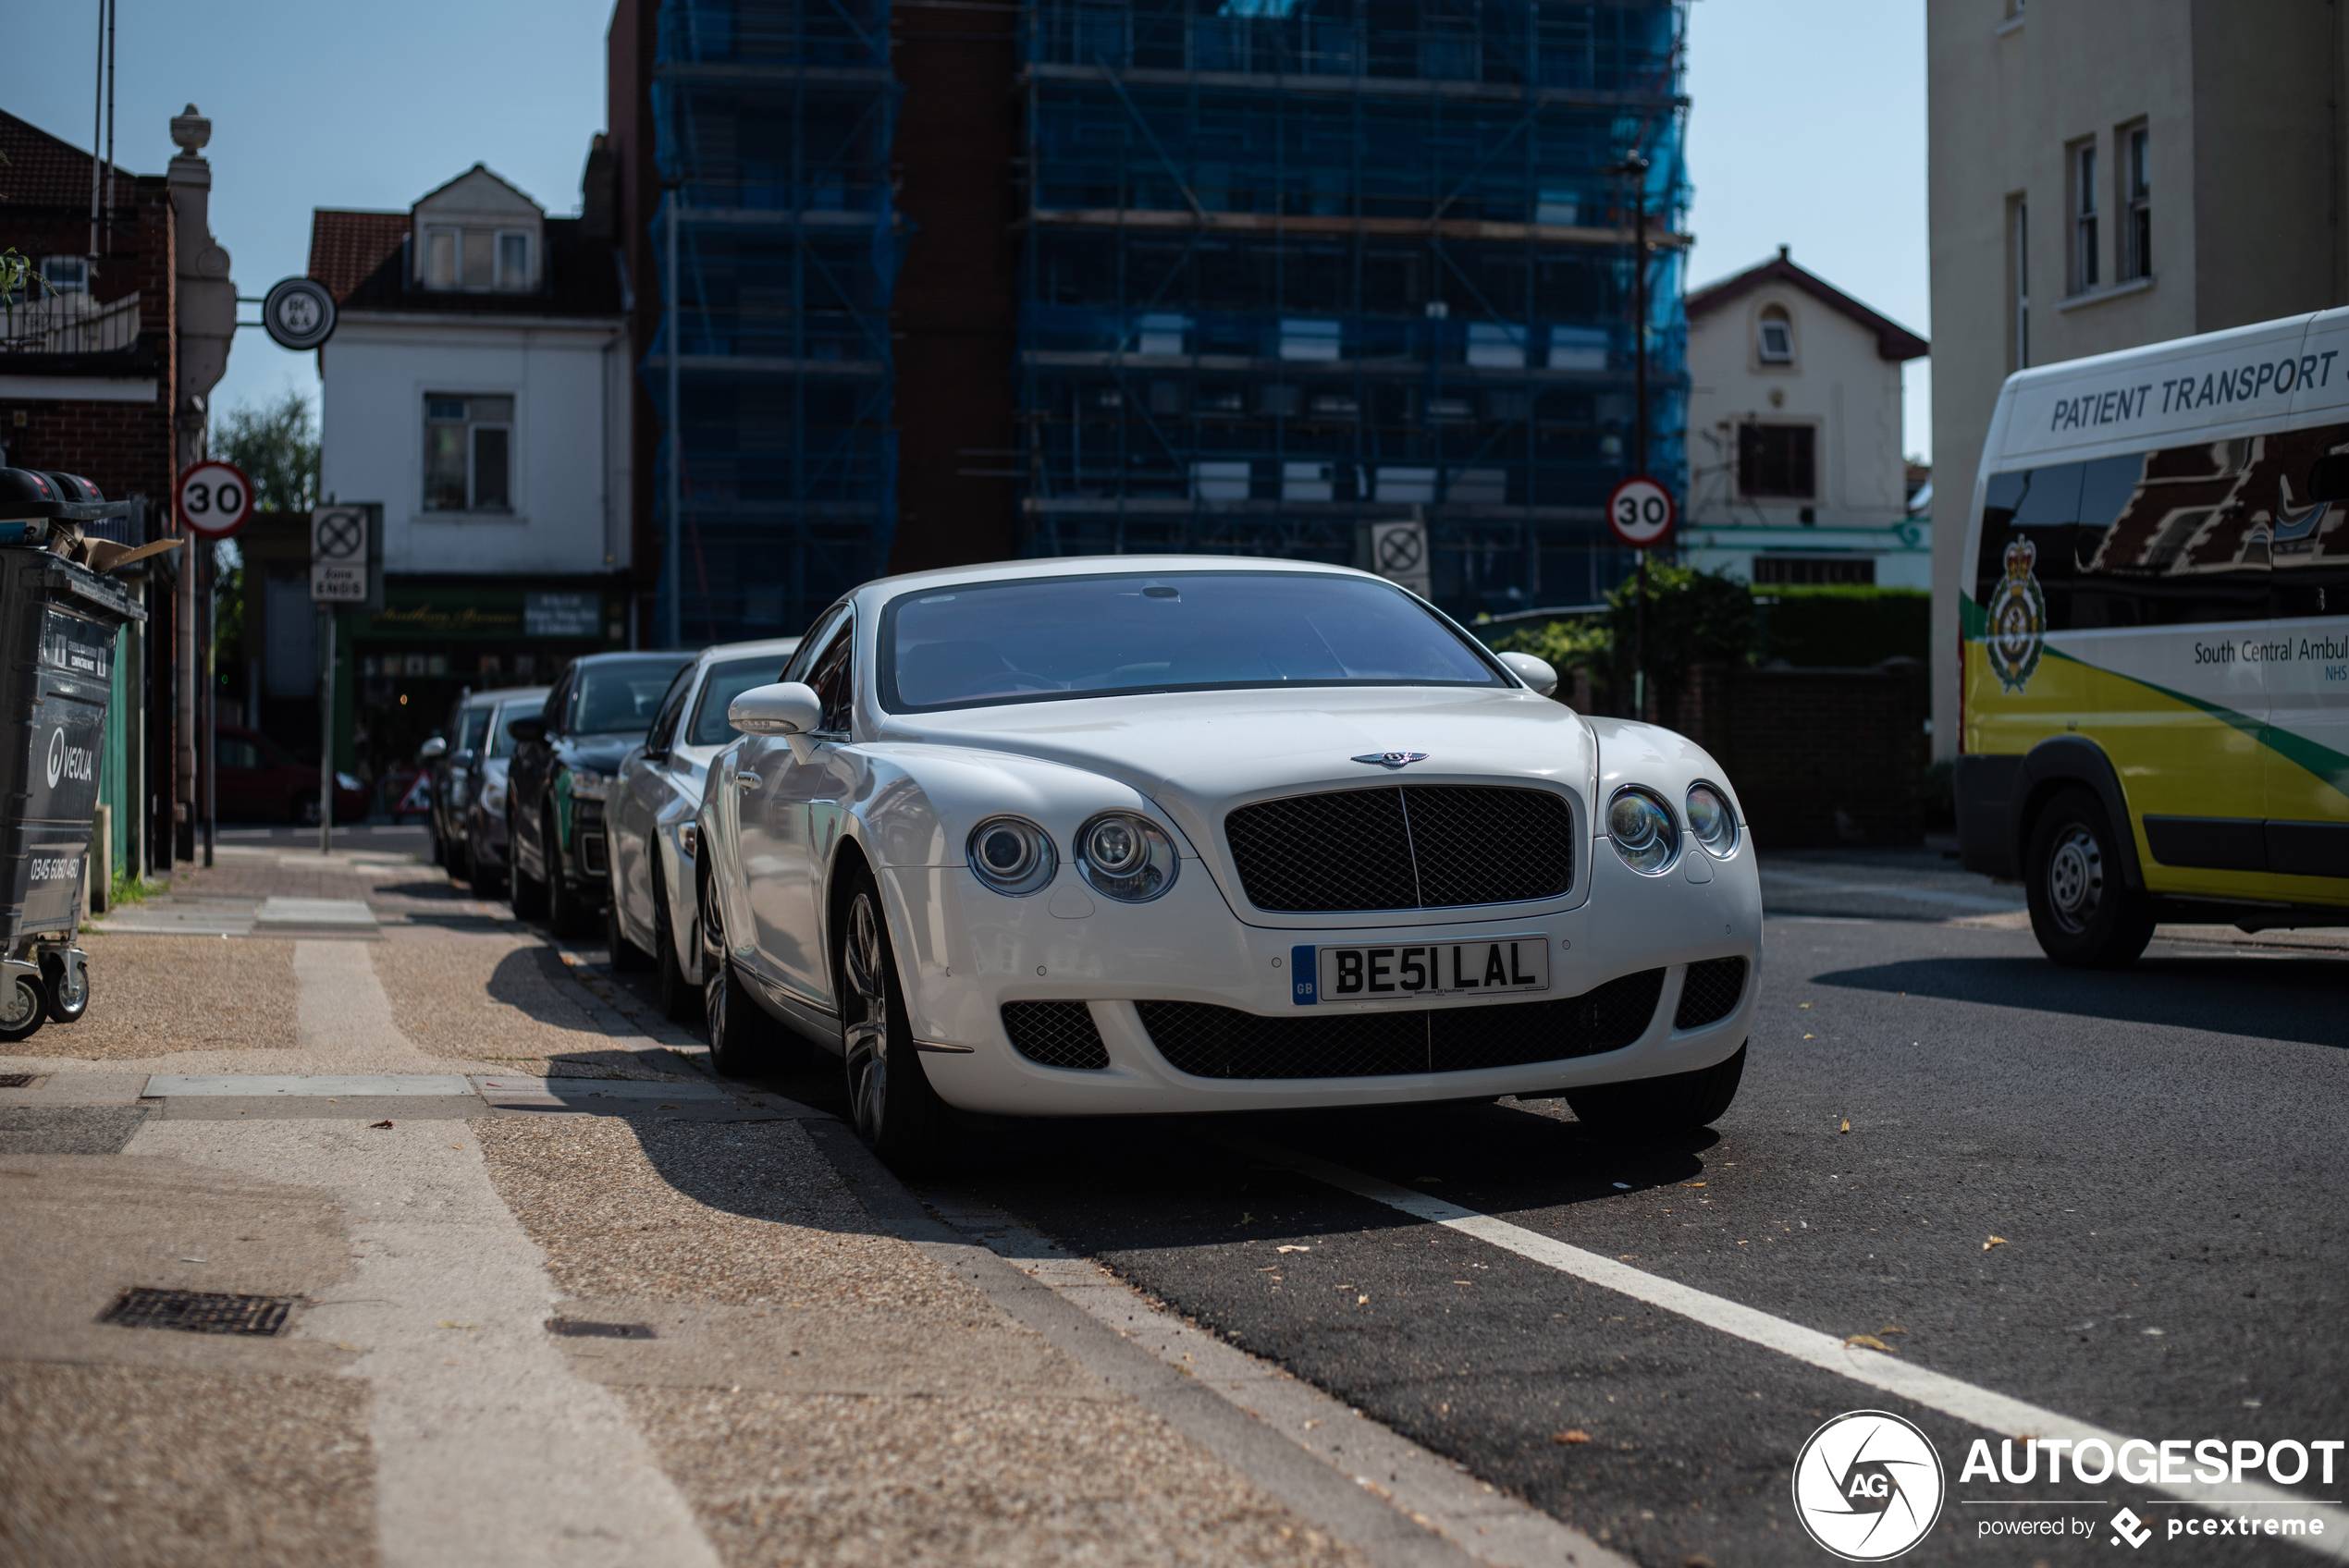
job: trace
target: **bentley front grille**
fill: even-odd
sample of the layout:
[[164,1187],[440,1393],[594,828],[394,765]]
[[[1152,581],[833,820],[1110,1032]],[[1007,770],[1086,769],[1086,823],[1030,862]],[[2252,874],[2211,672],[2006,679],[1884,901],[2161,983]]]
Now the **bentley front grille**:
[[1244,892],[1254,908],[1272,913],[1306,913],[1443,908],[1540,900],[1560,897],[1570,889],[1576,866],[1573,809],[1562,795],[1542,789],[1474,785],[1413,784],[1310,794],[1253,802],[1230,812],[1224,828]]
[[1748,962],[1742,956],[1698,962],[1689,966],[1675,1017],[1675,1028],[1689,1029],[1716,1023],[1735,1011],[1743,994]]
[[1009,1002],[1002,1005],[1001,1013],[1007,1035],[1021,1055],[1044,1066],[1067,1069],[1103,1069],[1109,1065],[1108,1054],[1087,1003],[1080,1000]]
[[1266,1017],[1211,1004],[1141,1000],[1137,1008],[1153,1043],[1171,1065],[1192,1076],[1228,1079],[1332,1078],[1456,1072],[1568,1060],[1623,1048],[1641,1037],[1655,1011],[1666,971],[1659,968],[1619,977],[1578,997],[1464,1008],[1347,1013],[1299,1012],[1297,1016]]

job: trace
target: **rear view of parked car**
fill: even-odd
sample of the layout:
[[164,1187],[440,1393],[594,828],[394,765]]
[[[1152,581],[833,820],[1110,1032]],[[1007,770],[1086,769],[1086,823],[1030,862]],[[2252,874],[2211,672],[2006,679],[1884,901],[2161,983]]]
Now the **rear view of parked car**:
[[426,742],[419,753],[429,780],[426,803],[434,862],[460,876],[467,876],[467,805],[493,713],[511,693],[505,691],[471,693],[451,706],[443,735]]
[[[317,766],[297,762],[266,737],[244,727],[215,726],[215,794],[217,815],[222,821],[314,825],[319,821],[319,782]],[[335,817],[338,822],[362,821],[369,815],[369,795],[357,778],[338,773],[336,777]]]
[[800,641],[789,638],[719,645],[706,650],[679,675],[660,704],[645,742],[623,759],[608,804],[611,877],[608,934],[615,967],[633,968],[650,963],[658,970],[662,1008],[673,1019],[698,1011],[701,981],[696,946],[695,815],[701,805],[707,765],[718,750],[739,737],[727,719],[728,705],[744,691],[776,680]]
[[508,773],[515,743],[507,728],[512,719],[538,716],[550,689],[540,687],[498,692],[468,785],[468,797],[463,807],[465,843],[465,876],[478,894],[503,890],[510,872],[507,832]]
[[575,661],[557,681],[539,716],[509,721],[516,747],[507,783],[512,903],[517,916],[545,919],[559,935],[581,935],[591,926],[608,891],[609,875],[604,813],[608,792],[622,757],[643,740],[675,676],[695,655],[686,652],[593,655]]

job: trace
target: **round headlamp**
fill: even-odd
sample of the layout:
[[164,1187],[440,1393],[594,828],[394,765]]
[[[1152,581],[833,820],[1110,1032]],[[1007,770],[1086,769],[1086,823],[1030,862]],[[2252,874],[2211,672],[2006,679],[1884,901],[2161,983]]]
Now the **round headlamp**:
[[1725,796],[1716,787],[1701,782],[1691,786],[1685,799],[1686,816],[1691,835],[1709,852],[1718,858],[1727,858],[1737,849],[1738,832],[1734,814]]
[[973,828],[966,844],[967,861],[975,876],[992,890],[1011,897],[1036,893],[1051,882],[1057,869],[1057,853],[1049,835],[1039,826],[1023,818],[1006,815],[988,818]]
[[1076,841],[1076,860],[1080,874],[1093,889],[1119,901],[1144,902],[1159,897],[1174,885],[1180,861],[1171,839],[1157,823],[1138,814],[1110,811],[1091,818],[1079,829]]
[[1678,856],[1679,832],[1669,809],[1661,798],[1642,786],[1626,786],[1616,790],[1608,805],[1606,821],[1609,839],[1619,858],[1632,870],[1644,876],[1660,876],[1670,867]]

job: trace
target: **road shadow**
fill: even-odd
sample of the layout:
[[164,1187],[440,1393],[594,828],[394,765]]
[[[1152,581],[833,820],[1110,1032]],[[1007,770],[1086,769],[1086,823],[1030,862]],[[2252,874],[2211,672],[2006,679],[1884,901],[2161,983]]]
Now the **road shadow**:
[[2288,957],[2147,956],[2128,971],[2068,970],[2037,957],[1944,957],[1910,959],[1814,975],[1816,985],[2119,1021],[2267,1037],[2336,1047],[2349,1047],[2349,1019],[2342,1001],[2349,993],[2349,961],[2294,954]]

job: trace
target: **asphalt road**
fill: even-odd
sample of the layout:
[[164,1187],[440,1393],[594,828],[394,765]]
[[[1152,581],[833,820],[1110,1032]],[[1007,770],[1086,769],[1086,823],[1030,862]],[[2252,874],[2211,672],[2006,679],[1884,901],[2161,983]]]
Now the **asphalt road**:
[[[1563,1102],[1503,1102],[1367,1114],[1020,1125],[1001,1136],[993,1166],[964,1184],[1211,1329],[1649,1565],[1826,1562],[1793,1518],[1790,1465],[1807,1435],[1839,1412],[1886,1408],[1916,1421],[1942,1453],[1950,1500],[1933,1536],[1905,1560],[2059,1564],[2112,1553],[2104,1522],[2125,1505],[2152,1524],[2162,1562],[2317,1562],[2281,1539],[2163,1539],[2167,1520],[2192,1511],[2143,1486],[1961,1481],[1978,1428],[1293,1171],[1269,1145],[1402,1184],[1834,1337],[1872,1335],[1899,1358],[2067,1416],[2152,1440],[2349,1437],[2349,959],[2160,941],[2126,974],[2084,974],[2048,965],[2026,931],[1948,923],[2021,907],[2016,891],[1966,876],[1930,851],[1771,860],[1768,923],[1761,1002],[1741,1093],[1714,1132],[1666,1148],[1608,1144],[1583,1132]],[[2093,1537],[1984,1537],[1982,1521],[2064,1515],[2095,1522]],[[2296,1495],[2335,1502],[2349,1495],[2348,1462],[2327,1488],[2314,1472]],[[822,1098],[829,1083],[776,1085]]]

